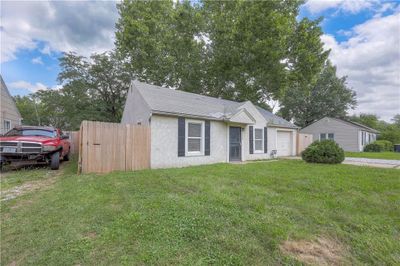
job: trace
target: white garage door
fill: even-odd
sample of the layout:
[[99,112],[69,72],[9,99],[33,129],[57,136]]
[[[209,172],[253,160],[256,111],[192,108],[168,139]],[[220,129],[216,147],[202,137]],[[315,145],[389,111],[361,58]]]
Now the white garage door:
[[291,139],[292,134],[291,132],[279,131],[278,130],[277,137],[277,155],[280,156],[291,156],[292,154],[292,150],[291,152],[292,147],[292,143]]

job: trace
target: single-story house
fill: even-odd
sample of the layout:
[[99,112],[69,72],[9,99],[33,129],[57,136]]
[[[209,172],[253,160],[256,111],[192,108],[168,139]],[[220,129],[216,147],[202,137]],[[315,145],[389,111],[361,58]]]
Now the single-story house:
[[151,168],[177,167],[225,162],[255,160],[272,158],[275,154],[279,156],[292,156],[296,154],[296,136],[298,127],[278,116],[253,104],[249,101],[243,102],[237,102],[165,88],[136,81],[133,81],[128,92],[121,123],[147,125],[151,127]]
[[21,125],[22,119],[21,115],[19,111],[13,98],[9,92],[5,83],[1,75],[0,76],[0,123],[1,121],[0,128],[0,134],[4,134],[14,127],[14,126]]
[[346,151],[358,152],[363,151],[364,147],[368,144],[376,140],[377,134],[380,133],[376,130],[355,122],[345,120],[337,118],[325,117],[321,119],[300,130],[300,133],[312,134],[314,140],[320,140],[331,139],[335,141],[342,148]]

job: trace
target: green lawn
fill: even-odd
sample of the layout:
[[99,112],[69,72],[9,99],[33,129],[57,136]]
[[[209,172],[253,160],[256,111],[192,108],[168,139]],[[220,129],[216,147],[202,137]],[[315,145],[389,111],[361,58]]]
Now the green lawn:
[[398,152],[345,152],[345,156],[348,157],[371,158],[374,159],[385,159],[400,160],[400,153]]
[[[104,175],[74,175],[76,165],[69,163],[51,188],[27,194],[1,204],[1,266],[13,263],[17,265],[107,265],[187,264],[297,265],[302,264],[294,258],[282,252],[279,247],[285,240],[314,240],[318,238],[335,239],[343,248],[343,263],[351,264],[400,265],[400,170],[380,169],[347,165],[314,165],[295,160],[281,160],[283,161],[251,163],[242,165],[222,164],[176,169],[121,172]],[[12,173],[5,178],[12,178]]]

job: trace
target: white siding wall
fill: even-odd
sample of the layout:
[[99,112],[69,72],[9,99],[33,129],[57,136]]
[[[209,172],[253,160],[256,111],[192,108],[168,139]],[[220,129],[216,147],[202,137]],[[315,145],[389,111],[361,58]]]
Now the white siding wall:
[[143,98],[133,85],[131,86],[128,93],[121,121],[121,123],[126,124],[136,124],[140,123],[142,125],[148,125],[150,116],[150,109],[145,102]]
[[1,81],[0,108],[0,134],[3,134],[7,132],[4,128],[4,120],[7,120],[11,122],[11,128],[15,126],[20,125],[22,119],[18,111],[15,103],[6,90],[5,83],[4,85]]
[[151,119],[151,168],[157,168],[180,167],[195,165],[208,164],[222,162],[227,162],[227,130],[228,128],[224,122],[210,121],[210,156],[192,156],[178,157],[178,118],[158,115],[153,115]]

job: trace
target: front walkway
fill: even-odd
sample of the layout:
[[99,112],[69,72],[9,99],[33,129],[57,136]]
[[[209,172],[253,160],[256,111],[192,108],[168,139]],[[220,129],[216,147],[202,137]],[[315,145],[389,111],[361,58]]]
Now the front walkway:
[[[394,160],[380,159],[360,158],[350,157],[346,157],[344,161],[343,160],[343,164],[348,164],[362,166],[366,166],[384,168],[389,168],[400,169],[400,160]],[[300,159],[302,158],[298,156],[295,156],[291,157],[281,157],[281,159]]]

